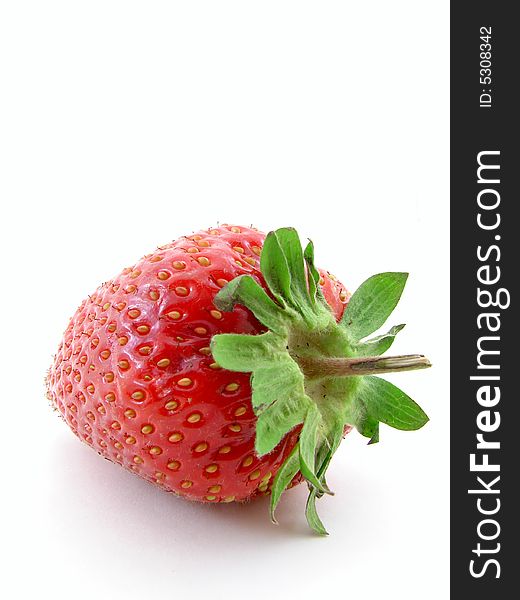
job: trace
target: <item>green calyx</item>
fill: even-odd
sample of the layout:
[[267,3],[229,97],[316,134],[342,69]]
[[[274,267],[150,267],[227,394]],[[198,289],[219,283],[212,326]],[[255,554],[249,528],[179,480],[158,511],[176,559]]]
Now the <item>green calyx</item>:
[[270,453],[293,428],[301,426],[298,443],[279,470],[272,484],[270,512],[274,523],[274,512],[282,494],[299,471],[305,479],[310,491],[306,509],[308,523],[319,535],[327,533],[317,514],[315,501],[324,494],[331,494],[326,482],[325,475],[333,454],[339,446],[346,426],[353,426],[372,443],[379,441],[379,422],[404,430],[416,430],[429,420],[421,408],[403,392],[389,382],[376,376],[381,373],[425,368],[431,365],[422,355],[383,357],[404,325],[393,326],[386,334],[366,339],[384,324],[398,302],[408,277],[406,273],[381,273],[366,280],[352,296],[340,322],[336,321],[320,290],[319,274],[314,264],[314,249],[311,241],[303,252],[297,232],[291,228],[282,228],[268,234],[261,253],[260,266],[269,294],[252,276],[239,276],[224,287],[214,298],[218,310],[231,311],[237,303],[247,307],[269,331],[259,335],[223,334],[214,336],[211,343],[212,354],[219,365],[228,370],[251,373],[252,405],[257,418],[255,448],[259,457]]

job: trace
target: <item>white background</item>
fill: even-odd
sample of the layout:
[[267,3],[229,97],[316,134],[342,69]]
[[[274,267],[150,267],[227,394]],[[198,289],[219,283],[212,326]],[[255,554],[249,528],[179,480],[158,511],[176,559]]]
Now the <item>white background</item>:
[[[6,598],[90,599],[193,598],[313,598],[319,595],[424,600],[448,598],[448,2],[380,1],[362,2],[215,1],[206,2],[64,1],[28,2],[21,0],[0,4],[2,256],[1,437],[4,594]],[[308,533],[303,513],[306,492],[302,485],[282,499],[278,528],[269,524],[265,500],[245,506],[198,506],[170,496],[102,459],[78,441],[47,406],[42,381],[69,317],[86,294],[157,245],[216,222],[251,223],[264,230],[291,224],[315,241],[318,263],[337,274],[351,290],[375,271],[408,270],[412,276],[392,322],[409,324],[393,347],[396,353],[421,352],[431,357],[434,369],[393,378],[429,412],[431,422],[421,431],[407,434],[382,427],[380,444],[369,447],[357,432],[349,435],[336,455],[328,478],[337,496],[319,501],[319,511],[331,534],[323,539]]]

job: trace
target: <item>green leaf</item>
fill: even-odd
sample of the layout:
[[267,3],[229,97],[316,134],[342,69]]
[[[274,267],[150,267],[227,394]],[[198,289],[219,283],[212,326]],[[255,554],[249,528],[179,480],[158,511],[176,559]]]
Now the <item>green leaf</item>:
[[279,356],[279,360],[287,358],[284,339],[270,332],[266,333],[259,335],[233,334],[220,334],[213,336],[210,346],[213,357],[220,366],[231,371],[244,372],[252,372],[256,369],[273,363]]
[[325,438],[325,442],[318,452],[317,464],[320,465],[318,471],[318,476],[324,487],[328,490],[328,487],[325,480],[327,470],[334,454],[339,447],[342,441],[344,432],[344,423],[342,419],[337,418],[333,423],[329,425],[329,429]]
[[319,282],[320,276],[318,271],[314,263],[314,248],[313,243],[310,239],[304,251],[304,258],[307,266],[308,276],[309,293],[312,300],[315,300],[318,291],[320,291],[319,286]]
[[368,415],[374,419],[400,430],[416,430],[425,425],[428,420],[427,416],[417,403],[401,390],[388,381],[378,377],[370,376],[364,376],[358,389],[358,399],[366,408]]
[[317,488],[310,488],[310,490],[315,489],[317,498],[323,497],[324,493],[329,493],[330,495],[334,495],[329,489],[326,482],[326,473],[329,465],[331,461],[333,455],[335,451],[330,448],[327,443],[321,444],[320,450],[318,454],[316,462],[319,466],[318,471],[318,477],[325,491],[322,491]]
[[308,289],[303,252],[299,237],[295,229],[291,228],[283,228],[276,230],[275,234],[285,256],[289,267],[291,278],[291,284],[292,297],[296,300],[297,308],[306,310],[310,303],[310,298]]
[[395,273],[389,272],[372,276],[361,285],[352,296],[342,318],[341,323],[345,328],[353,341],[359,341],[380,328],[385,322],[396,306],[402,294],[408,275],[407,273]]
[[356,356],[362,357],[367,356],[378,356],[383,354],[390,348],[394,341],[396,335],[406,326],[402,324],[393,327],[385,334],[372,338],[355,346]]
[[286,257],[280,245],[276,232],[270,232],[267,236],[264,243],[260,258],[260,263],[261,271],[270,290],[283,307],[288,303],[294,307],[295,302],[292,296],[291,283],[291,275]]
[[329,445],[327,441],[321,444],[316,456],[317,474],[321,489],[316,486],[313,486],[317,493],[318,498],[325,494],[334,495],[334,494],[329,488],[326,481],[326,472],[332,457],[335,451]]
[[344,434],[344,425],[343,421],[337,421],[334,425],[326,438],[328,446],[329,446],[330,454],[327,453],[321,464],[318,474],[320,476],[324,475],[329,465],[331,459],[333,455],[339,447],[342,441]]
[[379,442],[379,423],[377,423],[373,434],[368,443],[368,445],[371,445]]
[[270,507],[270,516],[272,521],[276,524],[275,514],[275,510],[280,500],[283,493],[298,472],[300,467],[299,452],[299,444],[297,443],[278,471],[273,481],[271,490]]
[[[342,425],[340,435],[337,427],[331,434],[331,439],[329,436],[329,441],[322,444],[318,453],[318,464],[320,465],[318,471],[318,476],[321,482],[325,483],[325,474],[335,451],[341,442],[342,436],[343,426]],[[309,525],[315,532],[321,535],[329,535],[318,515],[316,507],[316,499],[324,494],[314,487],[310,491],[307,501],[305,514]]]
[[303,422],[306,414],[312,402],[305,394],[297,396],[291,395],[283,399],[276,400],[260,413],[257,420],[255,446],[256,451],[259,456],[263,456],[273,450],[287,433],[292,430],[295,426]]
[[257,367],[254,371],[251,382],[253,392],[252,397],[252,405],[257,415],[268,406],[275,402],[282,404],[289,402],[294,402],[297,398],[304,397],[308,399],[305,394],[304,385],[304,377],[298,366],[288,354],[273,354],[269,360]]
[[356,425],[356,429],[365,437],[369,438],[369,444],[376,443],[379,439],[379,421],[370,415],[368,413],[366,407],[362,404],[362,415],[357,420]]
[[322,522],[317,513],[316,506],[316,501],[317,491],[314,487],[311,491],[308,497],[305,514],[309,525],[317,534],[322,535],[329,535],[325,528]]
[[214,299],[215,306],[220,310],[227,311],[231,311],[235,304],[240,304],[248,308],[262,324],[273,331],[279,332],[286,329],[287,318],[282,309],[272,300],[261,286],[250,275],[244,275],[236,277],[218,292]]
[[300,434],[300,470],[305,479],[320,492],[325,493],[331,493],[322,484],[319,480],[315,470],[317,442],[318,442],[318,429],[322,420],[321,415],[316,405],[312,404],[307,413],[302,430]]
[[[319,466],[317,473],[318,477],[324,488],[328,490],[325,477],[328,467],[335,452],[339,446],[343,438],[343,422],[336,420],[318,451],[316,462]],[[316,499],[322,496],[322,492],[314,486],[310,491],[306,507],[306,518],[311,528],[317,533],[321,535],[329,535],[317,513],[316,504]]]
[[268,234],[264,243],[260,259],[261,270],[266,282],[274,296],[282,306],[291,308],[299,313],[309,327],[315,326],[316,320],[306,278],[304,258],[299,238],[295,230],[291,228],[282,228]]

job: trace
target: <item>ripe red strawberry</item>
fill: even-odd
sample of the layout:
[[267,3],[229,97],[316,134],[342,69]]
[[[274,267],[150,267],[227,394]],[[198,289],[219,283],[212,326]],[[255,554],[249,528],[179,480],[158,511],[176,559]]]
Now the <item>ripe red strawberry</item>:
[[[81,304],[69,324],[47,378],[48,396],[75,434],[102,455],[166,489],[193,500],[213,502],[241,501],[272,490],[272,512],[284,490],[303,475],[312,490],[306,516],[316,531],[325,532],[314,510],[314,498],[328,492],[323,473],[344,432],[352,425],[376,442],[379,421],[405,429],[417,428],[426,422],[424,414],[408,397],[385,381],[364,374],[428,366],[423,358],[390,359],[365,357],[386,351],[400,327],[365,344],[359,341],[382,324],[399,299],[406,277],[401,274],[383,274],[353,297],[354,309],[345,311],[350,295],[334,277],[314,268],[311,244],[303,254],[295,230],[281,229],[266,236],[255,229],[227,225],[184,237],[153,252],[99,288]],[[367,306],[377,315],[364,315]]]

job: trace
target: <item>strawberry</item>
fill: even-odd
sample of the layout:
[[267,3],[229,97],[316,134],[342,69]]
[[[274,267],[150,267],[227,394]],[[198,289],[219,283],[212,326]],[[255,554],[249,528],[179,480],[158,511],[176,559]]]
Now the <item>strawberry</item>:
[[47,395],[74,433],[101,455],[165,489],[192,500],[217,503],[247,500],[259,494],[271,494],[271,518],[284,490],[305,478],[311,490],[306,512],[310,526],[319,533],[326,533],[315,509],[315,499],[330,491],[325,480],[326,469],[343,436],[354,426],[372,442],[378,441],[379,421],[401,429],[418,429],[428,420],[424,413],[403,391],[372,374],[430,366],[423,356],[381,358],[402,326],[393,327],[387,334],[363,340],[384,323],[400,298],[407,274],[386,272],[368,279],[352,297],[332,275],[315,268],[312,242],[303,252],[296,231],[286,228],[265,235],[253,228],[226,225],[187,236],[161,247],[99,288],[80,305],[69,323],[47,377]]

